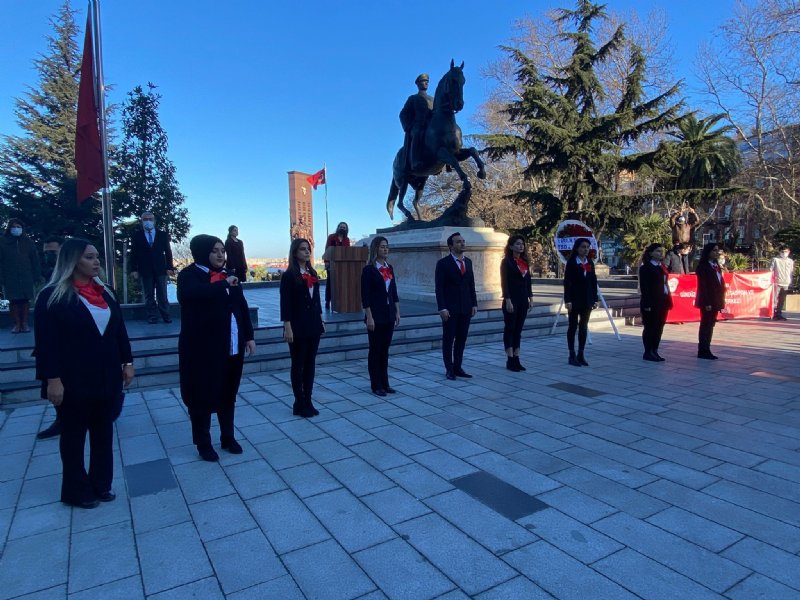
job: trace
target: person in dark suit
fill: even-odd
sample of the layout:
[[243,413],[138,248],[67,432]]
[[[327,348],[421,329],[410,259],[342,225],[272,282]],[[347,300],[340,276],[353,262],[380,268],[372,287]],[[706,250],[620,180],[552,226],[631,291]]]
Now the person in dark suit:
[[169,234],[155,228],[155,218],[153,213],[146,212],[141,215],[142,229],[135,232],[131,239],[131,269],[134,279],[140,281],[145,299],[147,314],[149,323],[153,324],[157,323],[159,314],[165,323],[171,323],[167,293],[167,276],[175,276]]
[[720,254],[720,246],[714,242],[710,242],[703,247],[696,270],[697,282],[697,287],[694,305],[700,310],[700,323],[698,335],[698,358],[713,360],[719,358],[711,352],[710,346],[718,313],[725,307],[725,284],[722,271],[717,261]]
[[280,288],[280,318],[284,325],[283,336],[289,346],[291,361],[291,381],[294,397],[293,414],[306,418],[318,415],[319,411],[313,406],[312,395],[315,372],[315,362],[321,335],[325,332],[319,289],[319,278],[310,261],[312,247],[307,239],[295,238],[290,245],[288,267],[281,277]]
[[471,319],[477,312],[477,299],[472,261],[464,255],[466,244],[461,233],[454,233],[446,239],[450,253],[438,261],[435,270],[435,291],[438,310],[442,321],[443,332],[442,349],[443,358],[447,380],[455,380],[456,376],[467,378],[472,377],[462,369],[463,355]]
[[220,239],[209,235],[199,235],[192,238],[190,248],[194,262],[181,270],[178,279],[177,293],[181,311],[181,327],[178,344],[181,397],[188,410],[192,428],[193,441],[202,459],[213,463],[220,458],[212,446],[210,432],[211,414],[216,412],[220,427],[220,442],[222,448],[233,454],[240,454],[244,451],[235,438],[234,429],[235,402],[241,379],[245,354],[253,354],[256,347],[247,304],[237,277],[226,273],[224,244]]
[[514,372],[525,371],[525,367],[521,365],[519,356],[521,343],[521,334],[528,312],[532,305],[532,285],[529,265],[530,261],[523,236],[519,235],[511,235],[508,240],[505,249],[504,258],[501,262],[500,275],[503,302],[502,309],[504,320],[503,342],[507,357],[506,368]]
[[239,231],[237,226],[231,225],[228,229],[228,235],[225,242],[226,264],[226,271],[231,274],[236,276],[240,283],[247,281],[248,270],[243,243],[238,237]]
[[[36,377],[43,382],[43,394],[56,408],[61,425],[60,452],[62,463],[61,502],[72,506],[89,509],[116,498],[111,486],[113,477],[113,423],[121,411],[123,386],[127,387],[134,378],[133,360],[128,336],[120,308],[114,296],[99,279],[100,263],[97,249],[86,240],[72,237],[63,244],[50,282],[38,295],[35,308],[35,341]],[[88,430],[90,443],[90,464],[88,474],[84,464],[84,449]]]
[[400,324],[399,300],[393,267],[387,261],[389,250],[389,242],[384,236],[375,236],[370,243],[369,256],[361,275],[361,296],[369,342],[368,369],[372,391],[380,397],[396,391],[389,385],[388,372],[389,348],[391,344],[394,328]]
[[[589,366],[584,356],[584,351],[588,333],[588,323],[592,310],[597,307],[598,299],[598,285],[593,261],[588,257],[591,249],[590,239],[585,238],[578,238],[574,243],[573,248],[565,266],[563,285],[564,289],[564,304],[568,311],[568,319],[567,340],[569,352],[569,364],[575,366]],[[578,352],[576,356],[574,346],[574,341],[576,329],[578,333]]]
[[672,300],[668,283],[669,272],[663,261],[665,249],[662,244],[653,243],[645,249],[642,259],[642,264],[639,269],[640,307],[643,328],[642,337],[644,348],[643,359],[647,361],[660,362],[666,360],[659,355],[658,351],[667,315],[672,306]]
[[670,274],[690,274],[690,266],[689,255],[691,251],[691,244],[685,243],[677,243],[667,254],[663,261]]

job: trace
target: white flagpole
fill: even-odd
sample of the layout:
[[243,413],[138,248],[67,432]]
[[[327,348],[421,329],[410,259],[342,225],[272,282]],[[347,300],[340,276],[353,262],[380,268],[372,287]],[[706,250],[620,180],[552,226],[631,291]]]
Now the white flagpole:
[[107,282],[112,288],[116,288],[114,235],[113,230],[113,219],[110,199],[108,192],[108,159],[104,80],[103,71],[99,0],[90,0],[90,9],[92,13],[94,27],[93,46],[95,77],[95,93],[98,109],[99,130],[101,143],[105,185],[102,192],[102,214],[104,245],[106,278]]

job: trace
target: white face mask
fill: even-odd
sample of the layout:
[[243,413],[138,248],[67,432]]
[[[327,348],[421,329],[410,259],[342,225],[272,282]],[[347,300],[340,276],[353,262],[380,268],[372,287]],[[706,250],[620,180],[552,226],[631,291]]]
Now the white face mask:
[[783,258],[788,258],[789,254],[789,251],[783,251],[782,250],[781,255]]
[[12,236],[18,237],[22,235],[23,229],[20,227],[10,227],[10,232]]

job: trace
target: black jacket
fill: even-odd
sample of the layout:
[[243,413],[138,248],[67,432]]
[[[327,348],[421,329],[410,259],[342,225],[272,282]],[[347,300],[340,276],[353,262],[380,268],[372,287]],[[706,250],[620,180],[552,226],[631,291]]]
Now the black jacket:
[[665,276],[660,266],[655,266],[649,260],[646,264],[642,264],[639,269],[639,286],[641,295],[640,300],[640,308],[643,310],[647,308],[656,311],[667,311],[672,308],[672,300]]
[[287,271],[282,275],[280,283],[280,318],[283,322],[290,321],[294,337],[308,338],[320,336],[323,332],[322,319],[322,312],[319,289],[319,280],[313,285],[313,295],[309,295],[307,285],[301,277],[291,271]]
[[593,305],[598,302],[598,285],[593,261],[589,259],[588,263],[591,267],[589,272],[585,273],[583,269],[577,262],[574,257],[566,263],[565,268],[563,284],[564,290],[564,304],[572,303],[572,310],[581,312],[592,308]]
[[201,408],[214,410],[216,401],[222,398],[224,386],[224,365],[230,356],[231,334],[231,315],[235,317],[238,333],[238,353],[243,357],[245,343],[254,339],[248,308],[241,286],[231,286],[224,280],[210,283],[210,275],[192,263],[180,272],[177,279],[177,293],[181,314],[181,326],[178,345],[181,397],[188,408]]
[[527,306],[528,299],[532,297],[532,284],[529,266],[524,278],[516,263],[513,258],[505,258],[501,261],[500,272],[502,295],[502,299],[511,299],[513,304],[517,306],[523,305]]
[[711,306],[714,312],[722,310],[725,306],[725,287],[724,278],[721,282],[710,262],[706,261],[698,264],[696,269],[697,285],[695,300],[694,305],[702,310],[707,306]]
[[689,254],[682,255],[674,250],[670,250],[666,255],[664,263],[670,273],[677,274],[686,274],[690,273],[689,266]]
[[71,299],[46,306],[54,288],[46,287],[40,293],[36,302],[34,315],[35,321],[34,334],[35,338],[36,378],[43,381],[53,378],[60,378],[64,386],[64,403],[79,402],[107,398],[112,405],[120,401],[122,388],[122,365],[133,360],[127,332],[119,305],[111,294],[105,292],[104,297],[111,310],[110,319],[103,335],[99,331],[89,311],[76,294]]
[[435,273],[435,291],[438,311],[447,310],[452,314],[471,315],[472,308],[477,306],[474,275],[471,258],[463,257],[466,272],[462,275],[457,264],[452,255],[448,254],[437,262]]
[[164,276],[167,270],[174,269],[169,236],[166,232],[156,229],[152,248],[146,238],[144,229],[138,229],[131,238],[131,257],[130,270],[137,273],[141,276]]
[[248,269],[246,261],[243,243],[241,240],[235,240],[229,236],[224,243],[226,254],[226,270],[234,275],[241,281],[246,281],[248,273]]
[[394,272],[390,264],[388,266],[392,276],[387,290],[383,276],[374,264],[364,266],[361,276],[361,299],[363,309],[370,308],[374,322],[378,324],[395,323],[397,313],[396,304],[399,300]]

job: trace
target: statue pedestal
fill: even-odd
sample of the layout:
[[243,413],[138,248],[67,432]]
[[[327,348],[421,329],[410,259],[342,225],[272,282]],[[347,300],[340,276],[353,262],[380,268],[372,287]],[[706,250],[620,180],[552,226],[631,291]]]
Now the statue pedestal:
[[471,259],[475,275],[476,291],[478,301],[500,300],[501,296],[500,277],[500,265],[508,236],[488,227],[462,227],[444,226],[432,228],[378,233],[389,240],[390,248],[389,261],[392,265],[397,276],[398,284],[398,292],[402,303],[403,299],[435,303],[435,269],[437,261],[448,254],[447,238],[453,233],[460,232],[466,243],[465,255]]

